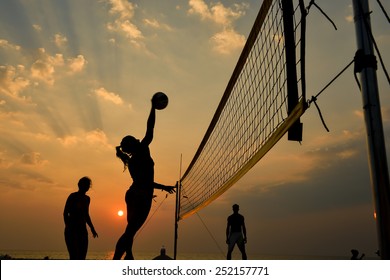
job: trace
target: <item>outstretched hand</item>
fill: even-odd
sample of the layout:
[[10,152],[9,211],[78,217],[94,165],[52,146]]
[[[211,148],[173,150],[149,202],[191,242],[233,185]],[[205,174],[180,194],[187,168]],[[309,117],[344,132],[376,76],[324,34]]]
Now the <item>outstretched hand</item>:
[[176,192],[176,189],[175,191],[176,187],[174,186],[165,186],[163,190],[171,194]]

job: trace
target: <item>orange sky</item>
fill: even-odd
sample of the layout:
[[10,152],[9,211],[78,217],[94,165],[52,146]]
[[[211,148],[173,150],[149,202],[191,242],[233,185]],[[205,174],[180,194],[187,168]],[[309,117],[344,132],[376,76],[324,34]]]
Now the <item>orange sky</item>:
[[[125,218],[117,216],[117,211],[125,208],[124,195],[132,180],[115,155],[115,147],[126,134],[142,138],[145,132],[151,97],[155,91],[165,91],[171,100],[166,110],[157,112],[155,137],[150,149],[155,163],[156,182],[173,185],[180,177],[180,155],[183,155],[183,172],[189,164],[207,128],[222,95],[262,1],[125,1],[121,0],[87,1],[2,0],[0,4],[0,222],[0,253],[9,250],[66,250],[63,234],[62,212],[67,196],[77,189],[77,181],[84,175],[93,179],[90,213],[100,238],[90,241],[90,250],[114,250],[115,244],[125,227]],[[246,218],[248,233],[248,255],[272,254],[348,256],[354,246],[373,258],[377,244],[360,94],[350,67],[318,100],[330,132],[325,132],[314,106],[303,115],[304,133],[302,143],[288,142],[285,138],[240,181],[212,204],[199,212],[202,222],[196,215],[179,222],[179,252],[211,252],[225,254],[225,236],[226,218],[231,212],[231,205],[237,202]],[[307,96],[314,95],[353,59],[356,47],[351,1],[315,1],[337,24],[338,31],[313,7],[308,18],[307,51]],[[157,251],[164,244],[169,254],[173,251],[174,196],[165,197],[165,193],[158,192],[151,211],[154,216],[136,239],[135,251]],[[386,19],[376,3],[371,1],[373,31],[385,62],[389,60],[390,36]],[[390,106],[389,85],[379,67],[378,78],[385,134],[388,142],[390,120]],[[388,3],[383,3],[388,11]]]

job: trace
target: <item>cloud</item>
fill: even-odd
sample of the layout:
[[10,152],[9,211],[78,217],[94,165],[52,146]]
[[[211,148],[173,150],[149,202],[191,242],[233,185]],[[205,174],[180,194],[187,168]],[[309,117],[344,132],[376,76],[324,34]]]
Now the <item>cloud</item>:
[[32,26],[35,30],[39,32],[42,31],[42,27],[41,26],[37,24],[33,24]]
[[236,4],[231,8],[226,7],[220,2],[208,5],[202,0],[190,0],[188,13],[194,15],[199,16],[201,20],[212,22],[221,28],[222,30],[211,37],[210,41],[213,45],[214,51],[221,54],[229,54],[234,51],[243,47],[245,43],[245,37],[234,30],[234,22],[241,17],[245,15],[245,10],[249,8],[248,4]]
[[40,187],[45,186],[54,186],[55,184],[52,179],[48,177],[37,172],[30,168],[21,168],[14,166],[7,169],[0,169],[0,190],[5,191],[10,188],[13,189],[26,190],[31,191],[35,190]]
[[112,92],[107,91],[105,88],[101,87],[102,88],[95,89],[94,92],[95,95],[104,100],[114,104],[117,105],[123,105],[124,102],[120,96]]
[[215,4],[211,4],[210,7],[202,0],[190,0],[189,3],[190,8],[188,12],[191,14],[199,15],[202,20],[209,20],[215,23],[224,27],[228,27],[232,26],[233,22],[239,18],[245,15],[245,9],[249,8],[247,4],[236,4],[233,9],[225,7],[222,3],[219,2]]
[[155,19],[144,19],[143,21],[145,25],[152,28],[161,30],[172,31],[173,29],[173,28],[166,24],[161,23]]
[[87,63],[87,61],[83,55],[79,55],[73,58],[65,59],[63,54],[58,53],[54,55],[48,54],[44,48],[39,48],[39,54],[40,58],[33,62],[31,66],[31,77],[37,80],[43,81],[45,83],[49,85],[54,85],[56,78],[56,72],[59,71],[57,77],[61,74],[61,70],[65,67],[69,68],[71,74],[81,72],[84,68]]
[[85,140],[85,142],[91,145],[95,145],[97,144],[102,145],[107,147],[111,147],[110,143],[109,145],[108,142],[107,135],[101,130],[97,129],[97,130],[90,131],[86,133]]
[[71,70],[72,73],[79,72],[81,72],[84,68],[84,66],[88,63],[83,55],[78,55],[78,56],[74,58],[70,58],[66,61],[68,61],[68,66]]
[[39,49],[39,54],[41,57],[34,62],[31,67],[31,76],[36,79],[44,82],[50,85],[53,85],[55,81],[54,76],[55,71],[55,67],[64,65],[64,59],[62,54],[57,54],[53,56],[48,55],[43,47]]
[[64,35],[60,34],[55,34],[54,37],[54,42],[56,45],[56,46],[60,48],[61,47],[65,46],[67,44],[68,40]]
[[201,18],[204,19],[211,18],[211,13],[207,4],[202,0],[190,0],[189,3],[190,8],[188,12],[191,14],[195,14],[200,15]]
[[114,14],[118,14],[120,19],[125,19],[132,18],[134,15],[134,11],[137,6],[134,4],[126,0],[108,0],[108,1],[111,5],[110,13]]
[[97,129],[95,130],[87,131],[82,133],[78,135],[69,135],[61,138],[57,138],[62,145],[66,147],[73,147],[77,145],[79,145],[78,146],[83,144],[89,146],[93,145],[95,146],[97,145],[105,148],[112,149],[112,145],[109,144],[107,136],[104,131],[100,130],[101,129]]
[[345,20],[349,23],[353,23],[354,21],[353,15],[349,15],[345,17]]
[[41,154],[38,152],[31,152],[23,154],[20,160],[21,163],[27,165],[37,166],[41,166],[47,164],[48,162],[47,160],[43,160]]
[[48,84],[53,85],[54,83],[54,79],[53,75],[55,71],[53,65],[49,63],[47,63],[41,60],[36,60],[31,67],[31,73],[32,77],[37,78],[35,79],[41,80]]
[[137,6],[134,4],[125,0],[109,0],[108,2],[111,6],[110,13],[116,17],[113,22],[109,22],[107,25],[107,29],[110,31],[123,33],[125,37],[129,39],[135,46],[140,46],[139,40],[143,38],[143,34],[135,24],[131,21],[133,18],[135,10]]
[[142,39],[143,37],[142,33],[135,24],[132,23],[128,20],[126,20],[122,22],[119,22],[117,26],[124,32],[127,38],[132,39]]
[[58,138],[58,139],[63,146],[67,147],[76,145],[79,141],[79,140],[80,139],[75,136],[63,136],[65,137]]
[[244,35],[238,34],[235,30],[231,29],[229,30],[224,30],[214,35],[210,40],[211,41],[213,45],[213,49],[217,52],[223,54],[229,54],[234,51],[238,49],[241,49],[245,44],[246,39]]
[[2,39],[0,39],[0,48],[9,49],[18,51],[22,49],[21,48],[19,45],[15,45],[6,40]]
[[9,65],[0,65],[0,93],[4,94],[18,100],[26,100],[26,98],[21,96],[21,92],[25,89],[30,85],[30,81],[24,76],[25,67],[23,65],[19,65],[16,67]]

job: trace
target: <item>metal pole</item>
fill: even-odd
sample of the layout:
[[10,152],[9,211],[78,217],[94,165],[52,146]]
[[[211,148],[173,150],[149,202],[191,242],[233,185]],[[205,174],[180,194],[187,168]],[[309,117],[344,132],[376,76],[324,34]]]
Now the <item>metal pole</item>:
[[175,215],[174,242],[174,255],[173,259],[176,260],[177,255],[177,251],[178,231],[178,226],[180,207],[180,200],[181,180],[181,176],[182,160],[182,156],[181,154],[180,161],[180,168],[179,181],[177,182],[176,195],[175,211]]
[[353,0],[353,7],[358,51],[355,60],[355,66],[357,62],[359,66],[361,88],[363,105],[367,136],[368,153],[370,174],[375,206],[375,216],[377,225],[378,239],[380,254],[382,259],[390,259],[390,189],[389,176],[381,113],[381,109],[378,91],[378,86],[376,72],[376,59],[373,50],[373,46],[371,34],[370,18],[368,0]]
[[173,259],[176,260],[177,258],[177,250],[178,232],[178,226],[179,216],[180,198],[180,181],[178,181],[176,192],[176,199],[175,220],[174,239],[174,255]]

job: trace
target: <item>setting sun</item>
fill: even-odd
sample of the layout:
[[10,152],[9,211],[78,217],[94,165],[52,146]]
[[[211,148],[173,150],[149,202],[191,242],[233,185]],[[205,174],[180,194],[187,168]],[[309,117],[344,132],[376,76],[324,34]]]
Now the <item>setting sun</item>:
[[124,212],[121,210],[120,210],[117,212],[118,216],[121,216],[119,217],[123,216]]

